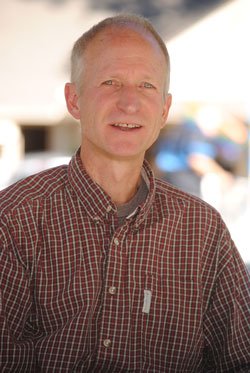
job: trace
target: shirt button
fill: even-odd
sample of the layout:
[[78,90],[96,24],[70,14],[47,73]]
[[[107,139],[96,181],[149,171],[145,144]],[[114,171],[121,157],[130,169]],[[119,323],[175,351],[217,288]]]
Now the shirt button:
[[111,340],[109,339],[105,339],[103,343],[106,348],[109,348],[111,344]]
[[120,239],[116,238],[114,240],[115,245],[118,246],[119,244],[119,240]]
[[109,293],[112,295],[116,294],[116,287],[112,286],[109,288]]
[[106,211],[108,213],[112,210],[112,206],[110,205],[108,205]]

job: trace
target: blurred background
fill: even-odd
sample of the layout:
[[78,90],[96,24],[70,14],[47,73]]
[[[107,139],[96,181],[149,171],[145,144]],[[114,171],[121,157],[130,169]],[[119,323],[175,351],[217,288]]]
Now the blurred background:
[[250,80],[250,0],[10,0],[1,2],[0,27],[1,58],[0,63],[0,190],[19,179],[44,169],[68,162],[80,143],[80,125],[67,114],[63,93],[65,82],[69,81],[70,66],[69,62],[71,49],[74,42],[84,31],[103,18],[124,11],[143,15],[150,19],[168,45],[171,62],[171,81],[170,90],[173,96],[173,105],[168,122],[159,139],[146,154],[157,175],[175,185],[204,199],[219,210],[227,224],[245,262],[250,266],[250,236],[248,232],[250,217],[249,158]]

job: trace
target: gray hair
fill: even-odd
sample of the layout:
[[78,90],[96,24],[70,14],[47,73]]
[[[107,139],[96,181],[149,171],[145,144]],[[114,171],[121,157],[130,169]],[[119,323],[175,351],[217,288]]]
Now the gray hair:
[[116,16],[107,18],[101,21],[84,33],[82,35],[75,43],[72,50],[71,59],[71,82],[74,83],[81,91],[81,84],[79,87],[79,83],[81,80],[83,72],[83,56],[86,49],[89,44],[99,32],[106,28],[110,26],[114,26],[120,28],[132,28],[139,32],[145,32],[151,34],[160,47],[165,57],[167,70],[166,77],[165,91],[164,94],[168,92],[169,87],[170,75],[170,61],[168,51],[166,45],[161,37],[150,22],[144,17],[132,14],[121,14]]

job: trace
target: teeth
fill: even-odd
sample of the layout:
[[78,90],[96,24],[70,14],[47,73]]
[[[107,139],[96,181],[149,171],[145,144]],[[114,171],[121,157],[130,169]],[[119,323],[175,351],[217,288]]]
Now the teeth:
[[130,128],[140,128],[141,126],[137,124],[120,123],[119,123],[114,124],[115,127]]

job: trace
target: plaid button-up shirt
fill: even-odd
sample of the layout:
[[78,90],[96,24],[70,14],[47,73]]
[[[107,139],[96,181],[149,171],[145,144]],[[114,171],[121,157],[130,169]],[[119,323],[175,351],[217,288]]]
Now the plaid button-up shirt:
[[21,181],[1,192],[0,250],[0,372],[7,372],[177,372],[250,372],[250,285],[248,273],[221,218],[215,210],[197,198],[190,196],[155,178],[146,162],[142,171],[149,188],[148,197],[126,221],[121,227],[117,226],[116,207],[110,198],[83,170],[78,152],[72,159],[69,165],[51,169]]

